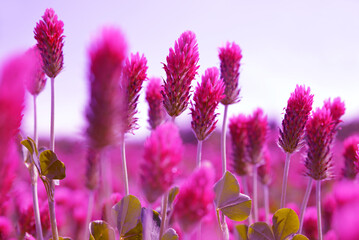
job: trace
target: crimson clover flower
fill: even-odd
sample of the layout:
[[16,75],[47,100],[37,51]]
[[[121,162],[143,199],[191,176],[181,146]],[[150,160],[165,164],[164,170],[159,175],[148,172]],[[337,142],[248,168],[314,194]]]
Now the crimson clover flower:
[[162,123],[165,117],[165,112],[163,106],[163,97],[161,93],[162,87],[160,78],[150,78],[147,86],[146,93],[146,100],[148,103],[149,108],[148,113],[149,118],[148,121],[150,125],[152,130],[154,129]]

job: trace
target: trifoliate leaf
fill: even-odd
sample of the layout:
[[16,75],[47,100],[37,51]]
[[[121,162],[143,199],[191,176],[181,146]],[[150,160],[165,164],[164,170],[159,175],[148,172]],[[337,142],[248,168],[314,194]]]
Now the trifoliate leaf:
[[[71,238],[67,237],[59,237],[59,240],[73,240]],[[52,240],[52,238],[48,239],[51,240]]]
[[301,234],[299,234],[295,235],[292,239],[293,240],[309,240],[307,237]]
[[246,225],[241,224],[236,226],[235,227],[234,233],[236,237],[236,239],[241,240],[248,240],[248,226]]
[[272,219],[273,225],[272,229],[277,240],[283,240],[285,239],[292,234],[296,233],[299,229],[299,221],[298,217],[295,212],[291,209],[287,208],[282,208],[275,212]]
[[175,186],[176,187],[171,188],[168,195],[168,205],[171,206],[175,198],[179,192],[179,187]]
[[168,228],[162,237],[161,240],[178,240],[179,238],[179,237],[175,230],[171,228],[169,228],[169,230]]
[[40,164],[41,174],[52,180],[58,179],[60,180],[65,178],[66,176],[65,171],[66,169],[64,163],[58,159],[56,154],[53,151],[49,150],[44,150],[40,155]]
[[29,137],[28,138],[22,141],[21,142],[22,145],[28,149],[28,150],[31,154],[32,156],[35,152],[37,157],[38,153],[38,152],[36,144],[34,140]]
[[113,228],[106,222],[101,220],[96,220],[98,221],[94,221],[89,224],[90,238],[90,240],[115,240],[115,232]]
[[253,224],[249,227],[248,234],[248,239],[251,240],[275,240],[275,238],[271,229],[266,223],[262,222],[258,222]]

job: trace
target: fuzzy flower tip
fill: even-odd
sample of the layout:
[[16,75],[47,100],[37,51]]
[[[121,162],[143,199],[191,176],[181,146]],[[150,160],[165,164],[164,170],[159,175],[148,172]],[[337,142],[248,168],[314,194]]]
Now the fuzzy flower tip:
[[332,102],[331,99],[329,99],[324,102],[324,107],[330,112],[332,119],[334,127],[333,128],[333,134],[332,138],[334,139],[336,133],[338,129],[338,125],[342,122],[341,117],[344,115],[345,111],[345,106],[344,102],[341,101],[340,97],[336,97]]
[[221,77],[225,84],[225,98],[220,102],[225,105],[229,105],[235,103],[239,101],[239,97],[240,89],[238,85],[239,77],[240,60],[242,59],[241,48],[235,43],[230,43],[228,41],[225,47],[219,49],[220,68],[221,72]]
[[47,76],[51,78],[55,78],[63,68],[63,50],[64,42],[63,44],[64,37],[63,33],[64,29],[63,30],[64,25],[62,21],[57,19],[58,17],[53,9],[49,8],[45,12],[41,19],[36,25],[34,32],[35,36],[34,36],[37,41],[37,46],[41,53],[42,58],[43,62],[43,69]]
[[164,82],[164,88],[161,92],[164,99],[164,106],[168,114],[172,117],[177,117],[187,108],[190,96],[191,83],[197,73],[198,67],[199,55],[197,42],[195,34],[191,30],[183,33],[175,43],[175,47],[169,50],[169,54],[166,59],[167,63],[162,65],[166,73],[167,78]]
[[144,148],[144,160],[141,166],[141,175],[142,187],[146,197],[149,202],[153,202],[170,188],[173,183],[175,178],[178,173],[178,165],[181,160],[183,152],[182,140],[181,140],[178,129],[173,123],[169,122],[159,126],[152,132],[150,137],[146,140]]
[[125,39],[121,31],[114,28],[105,28],[102,32],[100,38],[93,43],[89,51],[90,62],[89,71],[90,97],[90,101],[86,111],[86,115],[88,123],[87,134],[91,148],[99,149],[112,144],[116,141],[116,130],[118,122],[118,116],[119,92],[120,76],[127,53],[127,47]]
[[124,98],[122,102],[123,111],[118,114],[123,118],[121,122],[122,133],[130,132],[138,128],[137,123],[138,119],[134,116],[137,112],[137,106],[139,97],[139,93],[142,87],[143,83],[147,77],[146,70],[147,72],[147,60],[144,55],[140,56],[138,52],[137,54],[131,54],[131,58],[127,58],[123,71],[121,86],[121,96]]
[[162,123],[165,117],[165,112],[163,106],[163,97],[161,94],[162,87],[161,84],[161,79],[159,78],[151,78],[147,86],[146,93],[146,100],[149,106],[148,114],[149,118],[148,121],[150,125],[151,129],[154,129]]
[[37,46],[32,47],[34,48],[29,49],[27,53],[26,54],[30,55],[29,57],[33,58],[34,62],[34,69],[33,74],[30,75],[28,79],[26,79],[26,85],[27,89],[30,93],[30,94],[35,96],[42,92],[45,86],[46,82],[46,78],[45,73],[43,70],[43,64],[40,52]]
[[267,185],[270,184],[271,180],[271,157],[269,151],[266,149],[263,153],[263,163],[258,168],[258,176],[260,181],[263,185]]
[[174,208],[174,215],[181,227],[184,232],[189,233],[195,228],[202,218],[204,218],[211,211],[213,207],[213,203],[215,196],[213,189],[214,179],[215,173],[213,167],[207,162],[202,165],[202,167],[195,170],[189,178],[180,188]]
[[306,127],[306,140],[308,148],[307,152],[307,156],[305,160],[305,165],[307,169],[306,174],[311,177],[315,180],[323,180],[327,179],[331,177],[330,169],[332,165],[331,161],[332,157],[331,148],[332,137],[333,127],[333,122],[332,117],[330,113],[326,107],[316,109],[316,110],[308,120]]
[[250,171],[250,166],[247,160],[248,156],[246,151],[247,141],[247,119],[245,115],[239,114],[240,115],[230,118],[229,123],[229,130],[232,142],[232,156],[233,160],[232,165],[234,172],[239,175],[242,176],[248,175]]
[[193,98],[194,104],[192,103],[191,109],[192,120],[191,125],[194,132],[198,140],[201,141],[207,139],[210,134],[215,130],[217,121],[219,121],[216,118],[218,114],[215,112],[221,99],[223,99],[224,95],[224,85],[222,79],[219,79],[219,71],[216,67],[207,69],[202,77],[202,83],[198,84]]
[[302,147],[303,143],[304,133],[304,129],[310,113],[312,109],[313,100],[313,96],[310,92],[310,88],[305,88],[305,86],[298,86],[297,84],[295,91],[291,93],[291,95],[288,101],[286,111],[284,118],[282,122],[282,129],[280,129],[280,133],[278,145],[287,153],[292,153],[298,150]]
[[343,154],[344,158],[344,167],[342,170],[343,176],[349,179],[355,179],[356,176],[358,172],[356,168],[356,165],[358,165],[357,152],[358,150],[359,138],[358,134],[353,136],[349,137],[344,141],[344,150]]
[[247,132],[248,136],[247,149],[249,158],[249,162],[254,165],[260,163],[262,159],[262,155],[263,147],[265,143],[266,139],[268,125],[267,122],[267,116],[264,115],[262,109],[258,108],[252,115],[248,117],[247,126]]

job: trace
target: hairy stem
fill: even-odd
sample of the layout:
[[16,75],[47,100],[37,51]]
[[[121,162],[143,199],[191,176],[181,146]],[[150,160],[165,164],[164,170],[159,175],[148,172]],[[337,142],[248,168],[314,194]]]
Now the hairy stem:
[[33,96],[33,100],[34,116],[34,140],[36,144],[37,147],[38,144],[38,138],[37,123],[37,96],[35,95]]
[[122,156],[122,161],[123,177],[123,181],[125,186],[125,190],[126,196],[129,195],[129,191],[128,176],[126,160],[125,147],[125,143],[124,134],[122,137],[122,152],[121,150]]
[[202,149],[202,145],[203,141],[198,140],[197,149],[197,157],[196,166],[199,167],[201,166],[201,161]]
[[38,240],[43,240],[43,236],[42,229],[40,213],[39,206],[38,198],[37,185],[37,180],[38,176],[36,167],[32,164],[30,166],[31,186],[32,190],[33,202],[34,214],[35,222],[37,237]]
[[312,181],[313,181],[311,177],[309,177],[309,179],[306,190],[301,207],[300,212],[300,223],[299,234],[301,234],[302,233],[303,225],[304,216],[307,205],[312,188]]
[[269,217],[269,212],[270,214],[269,207],[269,188],[267,184],[266,184],[264,185],[263,185],[264,201],[265,215],[265,219],[266,223],[270,224]]
[[322,226],[321,209],[321,180],[317,180],[316,183],[316,202],[317,214],[318,232],[318,240],[322,240],[323,239],[322,232]]
[[222,162],[222,172],[223,174],[227,171],[226,166],[226,131],[227,119],[228,105],[224,105],[224,112],[223,121],[221,137],[221,144]]
[[258,220],[258,206],[257,189],[257,166],[255,163],[253,166],[253,200],[252,198],[253,206],[253,210],[254,222],[257,222]]
[[55,144],[54,127],[55,109],[55,97],[54,82],[54,78],[51,78],[51,116],[50,133],[50,150],[55,151]]
[[169,194],[165,193],[164,194],[162,197],[161,215],[161,217],[162,219],[160,227],[160,232],[159,239],[161,239],[164,233],[167,219],[167,213],[168,199],[168,195]]
[[50,180],[48,196],[48,200],[49,210],[50,219],[52,232],[52,239],[55,240],[59,240],[56,218],[55,205],[55,199],[54,197],[55,185],[53,180]]
[[280,208],[284,208],[286,203],[286,194],[287,184],[289,169],[290,162],[290,158],[291,154],[290,153],[286,153],[285,167],[284,170],[283,177],[282,190],[281,201]]

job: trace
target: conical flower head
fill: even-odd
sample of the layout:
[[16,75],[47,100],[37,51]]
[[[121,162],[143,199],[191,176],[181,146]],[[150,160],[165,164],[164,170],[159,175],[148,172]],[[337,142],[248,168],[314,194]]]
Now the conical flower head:
[[146,100],[148,104],[149,108],[148,113],[149,118],[148,121],[152,130],[154,129],[162,123],[165,117],[165,111],[163,105],[163,97],[161,93],[162,87],[160,78],[150,78],[147,86],[146,93]]
[[141,177],[142,187],[146,197],[149,202],[153,202],[170,188],[174,181],[174,180],[178,173],[178,165],[181,160],[183,152],[182,140],[181,140],[178,129],[173,123],[169,122],[159,126],[152,132],[150,137],[146,140],[144,148],[144,160],[141,166]]
[[332,159],[331,147],[333,127],[333,120],[331,114],[326,107],[316,109],[308,120],[305,132],[306,134],[306,141],[308,149],[307,152],[307,156],[305,160],[305,165],[307,169],[306,174],[311,177],[315,180],[323,180],[327,179],[331,177],[330,169],[332,165],[331,161]]
[[189,178],[180,188],[179,194],[178,194],[174,208],[174,218],[178,221],[180,225],[182,230],[187,233],[191,233],[191,232],[200,222],[213,208],[213,203],[215,196],[213,189],[215,173],[213,167],[209,163],[205,162],[201,167],[196,169]]
[[63,45],[64,47],[63,39],[64,41],[63,29],[64,25],[62,21],[58,19],[58,17],[53,9],[49,8],[45,12],[41,20],[37,23],[34,31],[35,37],[37,41],[37,46],[41,53],[42,58],[43,62],[43,69],[47,76],[51,78],[55,78],[63,68]]
[[258,108],[259,109],[255,110],[253,114],[248,117],[247,126],[247,132],[248,136],[247,149],[249,158],[249,162],[254,165],[255,164],[259,164],[262,159],[262,154],[263,148],[265,144],[267,134],[268,126],[267,122],[267,118],[263,113],[262,109]]
[[26,85],[27,89],[30,93],[31,94],[35,96],[42,92],[46,84],[46,78],[45,73],[43,70],[43,64],[41,55],[39,50],[36,45],[33,48],[29,49],[27,53],[25,54],[31,55],[30,57],[34,59],[34,70],[33,72],[26,81]]
[[221,78],[223,79],[225,86],[225,98],[221,100],[221,104],[228,105],[235,103],[239,101],[239,97],[240,89],[238,85],[239,77],[240,60],[242,59],[241,49],[235,42],[229,43],[228,41],[225,47],[219,49],[220,68],[221,72]]
[[328,100],[324,101],[324,107],[330,112],[334,126],[333,127],[332,141],[333,140],[338,130],[338,124],[342,122],[341,117],[344,115],[345,111],[345,106],[344,102],[341,101],[340,97],[336,97],[332,102],[330,98]]
[[229,119],[229,130],[232,142],[232,160],[233,158],[232,166],[235,173],[241,176],[245,176],[249,174],[250,170],[250,166],[248,162],[247,145],[248,145],[247,132],[247,117],[242,114],[240,114]]
[[90,143],[90,148],[99,149],[112,144],[116,141],[116,134],[118,126],[119,92],[120,78],[123,64],[127,54],[127,47],[125,39],[121,31],[114,28],[104,28],[99,39],[94,41],[89,50],[90,65],[89,69],[90,101],[86,111],[86,116],[88,123],[88,127],[86,132]]
[[147,60],[144,55],[140,56],[139,53],[131,54],[131,58],[127,58],[123,71],[122,79],[120,87],[121,95],[122,110],[119,112],[121,120],[121,133],[131,132],[138,128],[137,121],[138,119],[134,116],[137,112],[137,107],[139,96],[140,91],[143,83],[147,77],[146,70],[147,72]]
[[357,163],[358,165],[358,160],[356,156],[358,149],[359,140],[359,136],[358,135],[354,135],[349,137],[344,141],[344,150],[343,154],[344,160],[344,167],[342,170],[344,178],[345,177],[349,179],[355,179],[356,175],[357,175],[358,171],[356,168]]
[[282,122],[282,129],[280,129],[280,133],[278,145],[287,153],[292,153],[300,149],[303,144],[304,133],[304,129],[310,113],[312,109],[313,100],[313,96],[310,92],[310,88],[305,88],[305,86],[299,86],[297,85],[295,90],[296,91],[292,92],[287,104],[286,111],[284,118]]
[[194,33],[190,31],[183,32],[176,43],[174,49],[171,48],[167,57],[167,64],[163,64],[163,67],[166,73],[167,78],[164,82],[164,88],[162,92],[164,100],[164,106],[168,114],[172,117],[177,117],[187,108],[190,96],[191,83],[197,73],[199,57],[197,41]]
[[221,99],[223,99],[224,87],[223,81],[219,77],[219,73],[218,69],[214,67],[206,70],[204,75],[202,76],[202,80],[201,84],[198,83],[193,99],[194,103],[190,108],[191,112],[192,118],[191,126],[198,140],[201,141],[207,139],[210,134],[215,130],[217,121],[216,117],[219,114],[215,112]]

